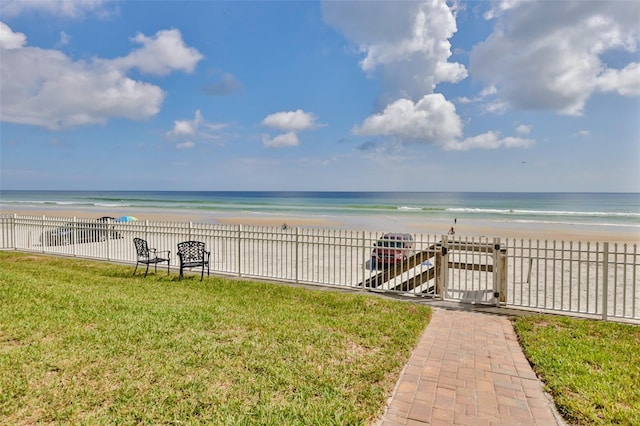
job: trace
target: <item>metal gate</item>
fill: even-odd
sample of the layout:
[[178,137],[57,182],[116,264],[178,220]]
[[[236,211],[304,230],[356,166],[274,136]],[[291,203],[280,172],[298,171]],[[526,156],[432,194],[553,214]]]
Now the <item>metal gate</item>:
[[441,294],[443,298],[463,302],[477,304],[488,304],[497,305],[506,303],[507,254],[506,249],[501,247],[499,239],[487,240],[462,239],[449,241],[446,237],[442,240],[443,259],[439,264],[442,285],[435,288],[441,287]]
[[499,240],[450,239],[444,235],[441,241],[431,244],[415,253],[404,262],[387,266],[381,270],[373,272],[360,286],[374,290],[400,292],[470,303],[499,305],[506,302],[506,294],[507,262],[506,249],[501,247]]

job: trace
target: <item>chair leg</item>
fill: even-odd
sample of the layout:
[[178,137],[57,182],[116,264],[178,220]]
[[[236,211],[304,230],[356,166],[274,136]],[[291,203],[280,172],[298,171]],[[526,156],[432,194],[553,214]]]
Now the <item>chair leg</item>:
[[167,263],[167,275],[169,275],[170,271],[170,261],[168,258]]
[[203,281],[204,269],[204,263],[202,266],[201,279],[201,281]]
[[135,266],[135,267],[134,271],[132,275],[136,275],[135,274],[137,270],[138,265],[139,263],[137,262]]
[[147,265],[144,277],[146,277],[149,269],[149,263],[147,263]]

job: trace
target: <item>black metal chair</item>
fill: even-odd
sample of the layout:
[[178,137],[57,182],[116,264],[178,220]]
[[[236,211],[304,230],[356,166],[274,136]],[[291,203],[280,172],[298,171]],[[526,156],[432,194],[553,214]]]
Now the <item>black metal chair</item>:
[[197,241],[186,241],[184,242],[178,243],[178,249],[177,253],[180,263],[179,279],[183,278],[183,272],[185,268],[194,268],[198,267],[202,268],[201,275],[201,281],[203,280],[205,265],[207,269],[207,275],[210,276],[210,252],[205,250],[205,243]]
[[[139,238],[134,238],[133,240],[136,248],[137,256],[136,266],[133,273],[135,275],[139,264],[146,264],[145,278],[147,275],[150,263],[155,265],[155,271],[157,274],[157,267],[158,263],[167,262],[167,273],[169,276],[170,262],[170,251],[158,251],[154,248],[149,248],[147,241]],[[162,254],[166,253],[166,257]],[[163,255],[162,258],[158,255]]]

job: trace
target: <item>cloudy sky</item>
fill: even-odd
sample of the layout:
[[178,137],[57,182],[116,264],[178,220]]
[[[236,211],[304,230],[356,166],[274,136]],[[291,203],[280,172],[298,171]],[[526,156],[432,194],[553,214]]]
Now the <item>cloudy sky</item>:
[[0,189],[233,190],[542,191],[640,192],[640,2],[633,0],[469,1],[204,1],[0,0]]

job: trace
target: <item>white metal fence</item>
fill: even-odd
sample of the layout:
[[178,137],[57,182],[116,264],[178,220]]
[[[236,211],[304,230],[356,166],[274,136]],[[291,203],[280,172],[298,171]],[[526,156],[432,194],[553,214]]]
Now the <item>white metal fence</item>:
[[176,247],[179,241],[201,240],[211,252],[211,271],[216,274],[279,281],[365,289],[496,305],[635,322],[640,322],[640,283],[637,245],[620,244],[466,238],[417,234],[413,235],[414,245],[403,262],[384,265],[372,265],[372,249],[384,233],[366,231],[224,225],[183,222],[160,222],[100,223],[92,220],[39,216],[0,215],[0,248],[129,263],[136,261],[133,237],[140,237],[159,250],[171,250],[171,267],[177,267]]

